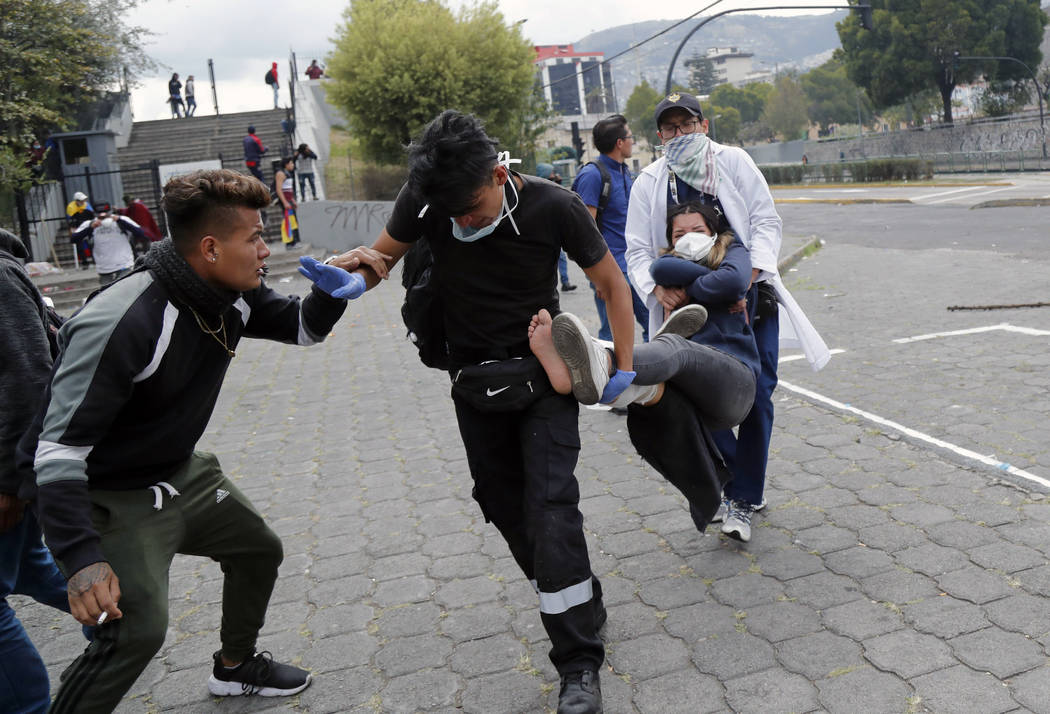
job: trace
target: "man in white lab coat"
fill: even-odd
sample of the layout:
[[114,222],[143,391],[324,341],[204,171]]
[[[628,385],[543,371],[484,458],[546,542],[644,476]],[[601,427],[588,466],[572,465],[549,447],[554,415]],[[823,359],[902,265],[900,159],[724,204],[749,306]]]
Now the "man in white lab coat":
[[722,532],[741,541],[750,541],[752,514],[764,506],[763,489],[773,418],[772,393],[776,385],[779,346],[802,348],[813,369],[820,370],[831,356],[825,344],[781,281],[777,268],[783,228],[766,181],[749,155],[740,148],[720,145],[707,138],[708,126],[696,97],[674,91],[656,106],[655,117],[665,155],[644,169],[634,183],[629,204],[626,228],[628,277],[639,294],[645,296],[650,313],[650,332],[655,333],[667,313],[690,300],[682,287],[664,287],[655,285],[648,268],[667,245],[666,218],[668,204],[697,200],[715,206],[751,253],[752,279],[745,304],[752,324],[762,366],[754,406],[735,437],[731,431],[715,432],[715,439],[734,476],[724,491],[723,502],[714,520],[722,522]]

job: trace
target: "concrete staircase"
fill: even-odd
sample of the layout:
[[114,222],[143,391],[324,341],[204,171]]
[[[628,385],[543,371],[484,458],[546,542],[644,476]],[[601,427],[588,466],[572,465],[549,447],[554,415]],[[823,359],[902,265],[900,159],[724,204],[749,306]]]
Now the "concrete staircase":
[[[256,133],[269,150],[263,160],[263,172],[268,182],[273,178],[270,161],[280,159],[283,135],[280,123],[287,116],[284,109],[211,116],[137,122],[133,124],[129,143],[116,151],[125,193],[142,199],[164,229],[150,167],[153,159],[163,164],[222,159],[223,167],[248,174],[243,162],[242,141],[250,125],[255,127]],[[60,314],[71,314],[98,285],[97,274],[93,267],[74,269],[73,247],[63,227],[53,246],[59,264],[65,268],[62,274],[40,277],[35,281],[44,293],[53,299]],[[280,242],[281,210],[272,204],[267,210],[265,238],[271,245],[272,255],[267,261],[271,270],[268,283],[295,272],[298,257],[304,250],[286,252]]]
[[[221,154],[224,168],[247,173],[243,160],[242,141],[249,126],[254,126],[257,134],[269,151],[263,159],[263,173],[269,183],[273,178],[270,160],[278,160],[281,156],[283,134],[279,123],[287,116],[283,109],[257,111],[223,115],[137,122],[133,124],[131,139],[127,146],[117,150],[117,159],[121,168],[125,192],[142,199],[161,223],[159,207],[155,203],[152,173],[147,170],[154,158],[162,164],[219,159]],[[268,210],[266,238],[273,241],[279,238],[281,214],[277,207],[271,206]]]
[[[33,278],[34,282],[44,295],[51,298],[57,311],[62,315],[68,317],[83,305],[84,300],[99,287],[97,272],[92,268],[78,270],[68,269],[61,273]],[[267,284],[282,292],[286,291],[280,285],[280,279],[297,275],[298,260],[301,255],[314,255],[320,259],[323,258],[323,251],[316,251],[310,246],[302,243],[292,250],[287,250],[279,243],[270,244],[271,253],[266,262],[269,271],[265,279]]]
[[[243,169],[242,140],[249,125],[254,125],[258,136],[270,150],[263,161],[280,158],[282,133],[280,123],[286,116],[284,109],[248,112],[224,115],[134,122],[130,143],[116,153],[122,170],[132,169],[146,165],[154,158],[163,163],[175,163],[218,158],[221,153],[227,168]],[[269,179],[269,171],[264,171]]]

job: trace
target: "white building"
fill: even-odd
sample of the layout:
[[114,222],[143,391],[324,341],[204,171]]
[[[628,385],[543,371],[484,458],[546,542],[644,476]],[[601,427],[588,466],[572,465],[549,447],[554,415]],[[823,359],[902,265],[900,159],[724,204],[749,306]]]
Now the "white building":
[[711,62],[719,82],[739,86],[755,79],[748,79],[755,74],[752,68],[752,62],[753,54],[739,51],[737,47],[721,48],[716,47],[706,49],[705,58]]
[[[542,88],[548,104],[557,115],[540,141],[548,148],[572,145],[572,125],[575,124],[583,146],[583,161],[597,156],[592,143],[592,128],[597,121],[618,111],[610,64],[603,64],[604,53],[576,51],[572,44],[556,45],[535,46],[536,56],[537,81]],[[566,179],[566,186],[571,176],[560,167],[559,171]]]

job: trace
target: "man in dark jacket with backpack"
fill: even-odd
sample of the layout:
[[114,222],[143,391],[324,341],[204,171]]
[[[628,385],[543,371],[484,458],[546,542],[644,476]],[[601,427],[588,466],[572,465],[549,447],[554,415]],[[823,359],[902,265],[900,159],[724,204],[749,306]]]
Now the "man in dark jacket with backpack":
[[[627,280],[625,225],[631,186],[633,179],[625,162],[632,154],[634,139],[624,116],[616,114],[596,122],[592,132],[594,144],[600,154],[598,159],[583,166],[575,178],[572,188],[581,198],[594,218],[619,268]],[[595,302],[600,321],[599,339],[612,340],[604,296],[592,284],[595,294]],[[643,331],[643,341],[648,341],[648,311],[644,302],[632,289],[633,312]]]

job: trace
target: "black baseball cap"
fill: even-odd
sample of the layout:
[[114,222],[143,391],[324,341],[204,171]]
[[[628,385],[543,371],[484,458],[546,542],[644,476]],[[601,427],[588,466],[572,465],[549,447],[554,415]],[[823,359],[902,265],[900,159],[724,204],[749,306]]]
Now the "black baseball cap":
[[702,120],[703,116],[699,102],[695,96],[689,94],[677,92],[672,92],[657,104],[654,115],[657,126],[659,128],[661,115],[669,109],[677,108],[684,109],[694,116]]

